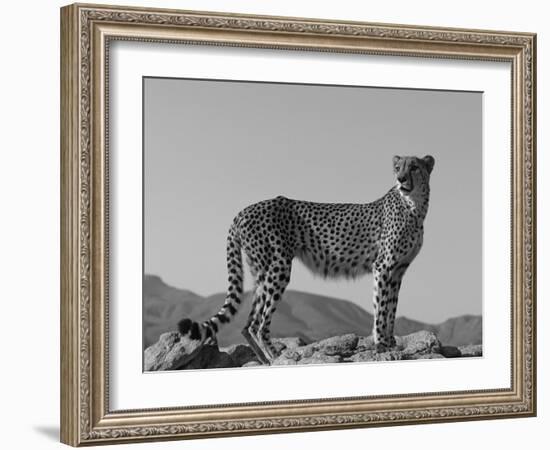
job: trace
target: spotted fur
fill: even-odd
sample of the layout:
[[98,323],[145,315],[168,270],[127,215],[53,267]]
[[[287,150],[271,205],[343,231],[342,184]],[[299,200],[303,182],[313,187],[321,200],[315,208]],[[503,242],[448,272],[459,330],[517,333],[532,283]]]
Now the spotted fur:
[[367,204],[335,203],[318,203],[289,199],[281,196],[250,205],[236,216],[230,228],[227,241],[228,290],[224,304],[216,315],[201,324],[185,319],[179,322],[179,331],[193,339],[199,339],[204,342],[213,341],[220,328],[231,321],[242,301],[243,287],[242,252],[246,256],[255,284],[253,304],[245,327],[242,332],[262,363],[270,364],[277,355],[270,339],[270,324],[274,313],[290,280],[292,262],[295,257],[313,272],[328,278],[346,277],[353,278],[372,272],[374,284],[373,294],[374,312],[373,336],[379,352],[395,346],[394,325],[399,291],[404,273],[421,248],[423,240],[423,223],[427,213],[430,193],[429,182],[435,159],[430,155],[423,158],[394,156],[393,163],[396,184],[380,199]]

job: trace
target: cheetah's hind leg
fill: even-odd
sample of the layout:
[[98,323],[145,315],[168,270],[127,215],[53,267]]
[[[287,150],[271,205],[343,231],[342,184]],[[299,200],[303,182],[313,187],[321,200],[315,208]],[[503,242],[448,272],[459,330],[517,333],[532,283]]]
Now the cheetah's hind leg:
[[[258,296],[261,300],[257,306],[253,311],[254,317],[249,328],[251,337],[262,352],[265,358],[272,364],[278,355],[278,350],[274,347],[270,337],[270,328],[272,317],[277,307],[278,303],[282,300],[283,294],[290,280],[291,262],[291,258],[287,258],[287,265],[281,262],[273,265],[268,274],[263,285],[259,285]],[[281,256],[280,261],[284,261]]]
[[262,298],[262,285],[260,280],[256,284],[252,306],[246,324],[242,330],[242,334],[251,348],[253,350],[261,364],[266,365],[270,365],[270,360],[261,347],[257,335],[258,329],[260,322],[260,318],[263,307],[264,298]]
[[249,327],[245,327],[242,331],[242,334],[256,355],[259,361],[264,365],[270,365],[271,363],[269,358],[260,347],[255,334]]
[[212,336],[206,338],[205,342],[204,340],[204,345],[211,345],[219,348],[217,337],[216,335],[212,335]]

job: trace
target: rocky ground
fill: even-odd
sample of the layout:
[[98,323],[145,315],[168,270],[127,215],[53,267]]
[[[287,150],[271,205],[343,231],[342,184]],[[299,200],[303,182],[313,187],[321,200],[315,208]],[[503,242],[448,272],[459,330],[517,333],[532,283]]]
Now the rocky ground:
[[[419,331],[400,337],[396,337],[397,346],[388,352],[377,353],[374,348],[372,337],[365,337],[354,334],[348,334],[332,337],[308,344],[300,338],[281,338],[272,340],[280,353],[272,365],[322,364],[379,361],[450,358],[463,357],[475,357],[482,356],[482,345],[471,345],[458,347],[442,345],[434,333],[427,331]],[[207,345],[198,349],[195,342],[182,336],[177,332],[169,332],[161,335],[158,341],[146,349],[144,355],[144,371],[245,367],[257,366],[261,365],[250,347],[244,343],[220,348],[214,345]]]

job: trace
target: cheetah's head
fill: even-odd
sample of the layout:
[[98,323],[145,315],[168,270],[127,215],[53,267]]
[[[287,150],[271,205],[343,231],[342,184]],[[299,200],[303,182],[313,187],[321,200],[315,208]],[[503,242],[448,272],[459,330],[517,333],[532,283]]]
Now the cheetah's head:
[[426,193],[429,189],[429,183],[430,175],[433,169],[435,161],[431,154],[421,158],[410,156],[393,156],[393,163],[394,173],[396,177],[396,185],[402,194],[407,195]]

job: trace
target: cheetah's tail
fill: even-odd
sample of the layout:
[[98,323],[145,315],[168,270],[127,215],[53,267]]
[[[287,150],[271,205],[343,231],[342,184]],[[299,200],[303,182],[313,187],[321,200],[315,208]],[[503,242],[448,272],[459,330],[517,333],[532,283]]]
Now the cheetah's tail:
[[227,240],[227,259],[228,277],[229,285],[225,301],[218,313],[213,316],[208,320],[200,324],[189,319],[183,319],[178,324],[178,330],[183,335],[188,335],[191,340],[200,340],[204,343],[210,340],[215,342],[218,331],[225,324],[230,322],[232,318],[237,312],[238,308],[242,301],[243,285],[243,269],[241,248],[241,244],[237,235],[235,223],[230,228]]

